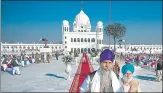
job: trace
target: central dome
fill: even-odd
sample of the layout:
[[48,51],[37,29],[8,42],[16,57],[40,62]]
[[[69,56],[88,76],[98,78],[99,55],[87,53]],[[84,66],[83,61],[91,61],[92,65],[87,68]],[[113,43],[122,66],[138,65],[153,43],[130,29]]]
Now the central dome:
[[90,26],[90,22],[89,18],[83,11],[82,9],[78,15],[76,15],[75,20],[76,25],[85,25]]

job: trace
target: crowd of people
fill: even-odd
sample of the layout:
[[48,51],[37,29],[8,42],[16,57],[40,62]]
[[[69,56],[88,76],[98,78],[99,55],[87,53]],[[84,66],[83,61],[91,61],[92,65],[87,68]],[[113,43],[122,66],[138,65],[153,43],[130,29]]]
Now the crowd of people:
[[[114,52],[108,49],[105,49],[105,50],[101,52],[99,62],[100,60],[100,64],[99,69],[87,75],[87,76],[84,81],[80,87],[80,92],[140,92],[139,82],[136,79],[135,80],[133,75],[135,71],[134,65],[143,67],[141,66],[143,65],[147,66],[150,68],[154,67],[156,71],[156,77],[157,77],[156,81],[161,81],[162,71],[163,67],[162,62],[163,62],[162,55],[158,55],[136,54],[131,54],[123,55],[122,53],[116,57],[121,59],[125,59],[125,64],[122,68],[120,67],[119,63],[115,58]],[[6,71],[7,71],[7,68],[11,68],[12,70],[12,74],[15,75],[15,74],[19,75],[21,74],[20,71],[19,67],[22,66],[22,67],[29,64],[36,63],[51,63],[52,55],[49,53],[39,53],[28,55],[24,53],[21,53],[21,55],[3,55],[3,56],[0,61],[1,61],[1,70]],[[59,54],[57,51],[55,54],[56,59],[58,60]],[[123,76],[121,78],[120,75],[120,70]],[[76,57],[78,53],[77,53],[73,55]]]
[[[49,53],[39,53],[33,54],[35,53],[30,54],[22,53],[19,55],[3,55],[0,60],[1,67],[1,71],[7,72],[8,71],[12,71],[12,75],[21,75],[20,70],[19,66],[20,67],[22,67],[26,66],[30,64],[37,63],[35,64],[42,63],[51,63],[52,55]],[[58,59],[58,56],[55,57]]]
[[125,63],[131,63],[137,66],[139,66],[143,68],[151,69],[155,69],[156,71],[156,77],[157,79],[155,80],[160,82],[161,80],[163,66],[162,62],[163,64],[163,61],[162,54],[133,54],[125,55],[125,57],[123,57],[122,53],[121,56],[119,56],[122,60],[123,58],[125,59]]

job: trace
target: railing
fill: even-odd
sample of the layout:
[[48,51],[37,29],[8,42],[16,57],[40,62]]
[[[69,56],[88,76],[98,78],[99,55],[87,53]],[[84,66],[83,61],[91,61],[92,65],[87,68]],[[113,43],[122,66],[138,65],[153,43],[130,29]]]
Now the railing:
[[[80,57],[73,57],[72,64],[73,65],[79,65],[80,61],[81,61],[82,55],[78,56]],[[98,62],[97,61],[98,57],[91,57],[93,58],[89,58],[90,64],[93,65],[98,65],[100,63]]]

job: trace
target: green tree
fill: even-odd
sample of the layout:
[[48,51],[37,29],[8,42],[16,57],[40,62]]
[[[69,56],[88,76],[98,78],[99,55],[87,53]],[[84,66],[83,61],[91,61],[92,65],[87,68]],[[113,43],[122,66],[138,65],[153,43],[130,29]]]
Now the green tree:
[[106,26],[104,30],[105,30],[105,33],[108,37],[108,35],[112,36],[112,37],[114,41],[114,49],[116,53],[116,48],[115,47],[117,40],[123,37],[124,37],[124,36],[126,32],[126,27],[119,23],[116,23]]

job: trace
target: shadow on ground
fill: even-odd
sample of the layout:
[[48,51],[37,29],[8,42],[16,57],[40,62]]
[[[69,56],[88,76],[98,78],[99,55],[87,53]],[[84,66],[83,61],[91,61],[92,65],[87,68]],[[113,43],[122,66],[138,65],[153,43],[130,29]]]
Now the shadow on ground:
[[57,74],[48,74],[50,73],[44,75],[49,76],[50,76],[63,79],[67,79],[65,77],[56,75]]
[[155,77],[143,76],[137,75],[135,76],[134,77],[134,78],[144,80],[151,81],[155,81],[157,79]]
[[4,73],[10,73],[8,74],[12,75],[12,69],[10,69],[12,68],[8,69],[5,71],[1,69],[1,72]]

